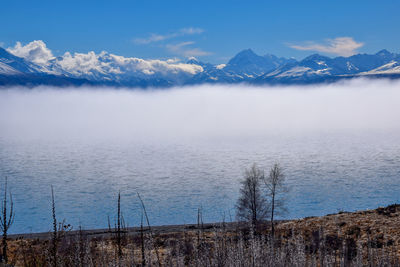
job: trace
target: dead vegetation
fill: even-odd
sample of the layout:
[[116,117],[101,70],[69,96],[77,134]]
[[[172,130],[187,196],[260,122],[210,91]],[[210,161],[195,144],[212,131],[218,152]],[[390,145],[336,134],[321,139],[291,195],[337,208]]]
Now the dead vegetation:
[[[111,229],[111,232],[106,231],[95,234],[90,231],[67,231],[59,230],[57,248],[57,266],[64,266],[400,266],[400,205],[393,205],[373,210],[338,214],[287,221],[277,222],[275,228],[275,239],[270,239],[270,224],[260,224],[256,232],[251,231],[249,225],[236,223],[202,224],[200,219],[198,225],[165,227],[153,227],[151,231],[148,227]],[[9,263],[15,266],[54,266],[54,255],[51,234],[47,238],[15,236],[9,242]]]

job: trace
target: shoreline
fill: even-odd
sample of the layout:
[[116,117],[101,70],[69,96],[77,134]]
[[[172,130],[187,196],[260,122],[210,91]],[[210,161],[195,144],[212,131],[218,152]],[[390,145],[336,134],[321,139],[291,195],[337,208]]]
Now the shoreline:
[[[195,224],[180,224],[162,225],[150,226],[153,234],[160,234],[179,233],[200,230],[204,232],[211,232],[217,229],[225,228],[225,230],[234,230],[240,228],[246,228],[247,223],[234,221],[235,222],[224,222],[202,223],[201,225]],[[301,218],[293,219],[275,220],[275,224],[278,226],[283,223],[294,223],[312,219],[322,219],[345,214],[353,214],[353,215],[370,213],[388,209],[392,207],[400,209],[400,204],[395,203],[386,206],[363,210],[351,211],[341,211],[320,216],[309,216]],[[82,234],[89,238],[104,237],[109,237],[116,233],[114,228],[100,228],[98,229],[74,229],[70,231],[65,231],[65,234],[70,237],[77,236]],[[51,239],[53,232],[49,231],[47,232],[25,233],[9,234],[7,238],[16,240],[19,239],[30,239],[47,240]],[[128,227],[122,230],[121,230],[124,234],[133,235],[140,235],[141,231],[140,225],[135,227]],[[143,232],[150,232],[149,227],[144,225],[143,226]],[[269,223],[268,221],[261,223],[262,226],[268,227]]]

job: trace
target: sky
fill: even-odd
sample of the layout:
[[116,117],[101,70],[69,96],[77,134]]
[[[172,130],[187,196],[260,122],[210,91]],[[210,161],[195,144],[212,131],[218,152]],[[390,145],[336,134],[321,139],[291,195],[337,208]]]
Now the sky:
[[6,0],[1,2],[0,19],[0,46],[7,48],[12,47],[19,41],[23,45],[35,40],[42,40],[57,55],[63,55],[66,51],[87,53],[93,51],[99,54],[102,50],[119,55],[149,59],[187,58],[193,56],[205,61],[217,64],[225,63],[239,51],[249,48],[261,55],[270,54],[301,59],[313,53],[318,53],[330,56],[346,56],[358,53],[375,53],[384,48],[394,52],[400,52],[400,37],[398,33],[400,1],[389,0],[375,1],[370,0],[334,1],[241,1],[204,0],[200,1],[178,0],[160,1],[145,0],[113,1],[46,1],[30,1]]

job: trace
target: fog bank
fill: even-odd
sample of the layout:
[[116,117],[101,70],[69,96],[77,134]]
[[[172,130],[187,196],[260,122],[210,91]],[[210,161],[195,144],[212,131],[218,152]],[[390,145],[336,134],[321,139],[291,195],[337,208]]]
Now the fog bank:
[[152,138],[172,138],[255,137],[269,135],[346,132],[363,131],[400,131],[400,123],[398,115],[400,113],[400,81],[368,80],[360,79],[333,84],[308,86],[252,87],[245,85],[207,85],[157,90],[140,90],[105,88],[65,88],[37,87],[32,90],[23,88],[7,88],[0,91],[0,138],[47,139],[59,138],[100,139],[110,139],[129,138],[133,139]]

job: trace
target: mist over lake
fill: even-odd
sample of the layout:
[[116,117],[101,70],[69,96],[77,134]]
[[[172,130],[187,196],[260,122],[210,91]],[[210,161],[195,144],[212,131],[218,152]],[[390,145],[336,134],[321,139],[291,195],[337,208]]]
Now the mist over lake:
[[244,85],[224,86],[207,85],[158,90],[141,90],[106,88],[63,88],[39,87],[31,89],[13,87],[0,89],[0,182],[7,176],[14,200],[16,215],[11,232],[48,231],[51,227],[50,185],[54,186],[58,219],[64,218],[76,228],[81,224],[85,228],[107,228],[107,215],[114,221],[117,193],[121,191],[124,218],[129,226],[137,226],[140,221],[141,212],[136,193],[140,193],[148,210],[150,221],[153,225],[195,223],[198,208],[203,208],[204,222],[210,222],[234,219],[235,213],[234,207],[239,193],[239,183],[245,169],[256,163],[267,170],[278,161],[285,171],[287,181],[291,189],[287,200],[289,211],[286,218],[294,218],[331,213],[341,210],[364,209],[399,202],[400,183],[400,82],[385,80],[365,80],[361,79],[327,85],[276,87],[256,87]]

